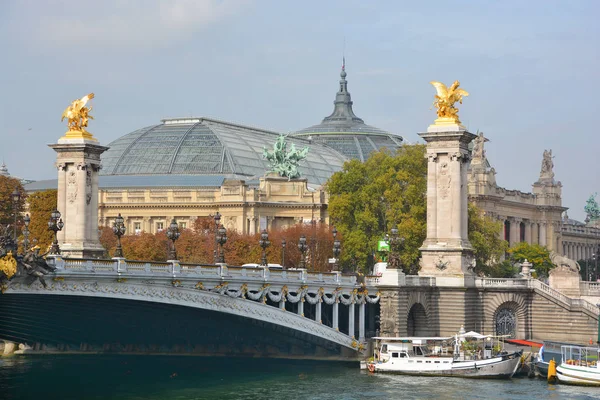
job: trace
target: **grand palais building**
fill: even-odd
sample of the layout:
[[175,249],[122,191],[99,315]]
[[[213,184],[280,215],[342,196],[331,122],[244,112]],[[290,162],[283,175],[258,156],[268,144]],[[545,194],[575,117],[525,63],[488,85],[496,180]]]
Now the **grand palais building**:
[[[309,147],[308,157],[300,164],[301,179],[290,180],[266,173],[271,166],[263,156],[263,148],[272,148],[280,133],[208,118],[185,118],[163,119],[160,123],[133,131],[108,144],[109,149],[102,156],[102,168],[99,183],[99,224],[111,226],[118,213],[124,217],[128,233],[157,232],[166,228],[173,218],[183,228],[189,227],[196,218],[214,215],[218,211],[222,216],[221,222],[226,228],[245,233],[255,233],[262,229],[280,228],[299,223],[328,222],[328,195],[323,186],[333,173],[340,170],[347,159],[365,160],[371,152],[387,147],[393,151],[402,145],[403,137],[369,125],[354,114],[344,67],[342,69],[333,112],[318,124],[287,135],[287,141],[298,149]],[[482,149],[474,156],[469,174],[469,198],[488,214],[504,223],[503,237],[512,245],[521,241],[543,244],[576,260],[589,258],[600,243],[600,229],[584,223],[568,219],[561,200],[561,183],[546,174],[533,183],[532,194],[501,188],[495,183],[495,174]],[[28,192],[57,188],[57,179],[28,183],[25,187]],[[4,165],[0,173],[9,175]]]

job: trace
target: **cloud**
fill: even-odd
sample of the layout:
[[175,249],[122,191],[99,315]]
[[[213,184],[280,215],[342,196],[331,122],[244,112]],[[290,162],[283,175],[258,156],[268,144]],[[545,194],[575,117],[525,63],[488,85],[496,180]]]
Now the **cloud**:
[[45,5],[48,9],[43,11],[35,29],[39,39],[59,48],[68,45],[90,45],[95,47],[138,48],[154,48],[167,45],[175,41],[184,40],[196,32],[223,20],[239,14],[250,4],[249,0],[114,0],[90,3],[59,0]]

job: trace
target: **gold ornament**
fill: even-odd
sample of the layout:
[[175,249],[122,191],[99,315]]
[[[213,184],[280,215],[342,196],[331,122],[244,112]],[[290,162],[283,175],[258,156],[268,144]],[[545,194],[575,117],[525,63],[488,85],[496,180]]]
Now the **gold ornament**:
[[458,109],[453,105],[457,102],[461,104],[463,97],[470,96],[468,92],[462,89],[459,89],[460,81],[455,81],[450,87],[446,87],[446,85],[440,82],[434,81],[429,82],[435,87],[437,92],[433,104],[437,109],[437,113],[438,117],[435,121],[435,125],[460,125],[461,123],[458,116]]
[[12,278],[15,274],[17,270],[17,262],[10,251],[4,256],[5,257],[0,258],[0,271],[4,273],[8,279]]
[[61,121],[67,119],[68,132],[60,139],[84,139],[96,141],[92,134],[86,130],[89,119],[95,119],[90,114],[92,107],[88,107],[86,106],[89,101],[94,98],[94,94],[91,93],[79,99],[74,100],[65,110],[62,115]]

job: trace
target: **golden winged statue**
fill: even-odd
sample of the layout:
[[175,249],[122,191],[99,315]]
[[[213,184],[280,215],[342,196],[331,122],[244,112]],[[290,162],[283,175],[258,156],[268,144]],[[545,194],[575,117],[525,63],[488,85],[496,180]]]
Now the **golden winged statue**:
[[85,129],[87,128],[89,119],[95,119],[90,114],[92,107],[87,105],[94,97],[94,93],[91,93],[79,99],[74,100],[63,112],[61,120],[67,119],[67,125],[69,129],[65,137],[70,138],[82,138],[95,140],[91,134]]
[[433,104],[437,109],[438,119],[435,120],[436,124],[461,124],[458,115],[458,109],[453,105],[458,101],[461,105],[463,97],[470,95],[467,91],[459,88],[459,81],[455,81],[450,87],[446,87],[446,85],[440,82],[434,81],[429,82],[435,87],[437,92]]

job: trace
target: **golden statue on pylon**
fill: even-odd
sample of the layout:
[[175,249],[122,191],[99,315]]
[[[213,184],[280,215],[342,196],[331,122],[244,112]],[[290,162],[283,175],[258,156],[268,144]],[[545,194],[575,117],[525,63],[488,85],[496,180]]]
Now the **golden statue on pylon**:
[[90,106],[86,106],[90,100],[94,98],[94,93],[91,93],[79,99],[74,100],[65,110],[62,115],[61,121],[63,121],[66,117],[69,130],[63,138],[69,139],[80,138],[91,140],[97,140],[85,129],[87,128],[89,119],[94,119],[90,112],[93,108]]
[[455,81],[450,87],[446,87],[446,85],[440,82],[434,81],[429,82],[436,88],[437,92],[433,106],[437,107],[437,113],[438,117],[435,121],[435,125],[460,125],[461,123],[458,116],[458,109],[453,105],[458,101],[461,105],[463,97],[470,95],[467,91],[459,88],[459,81]]

